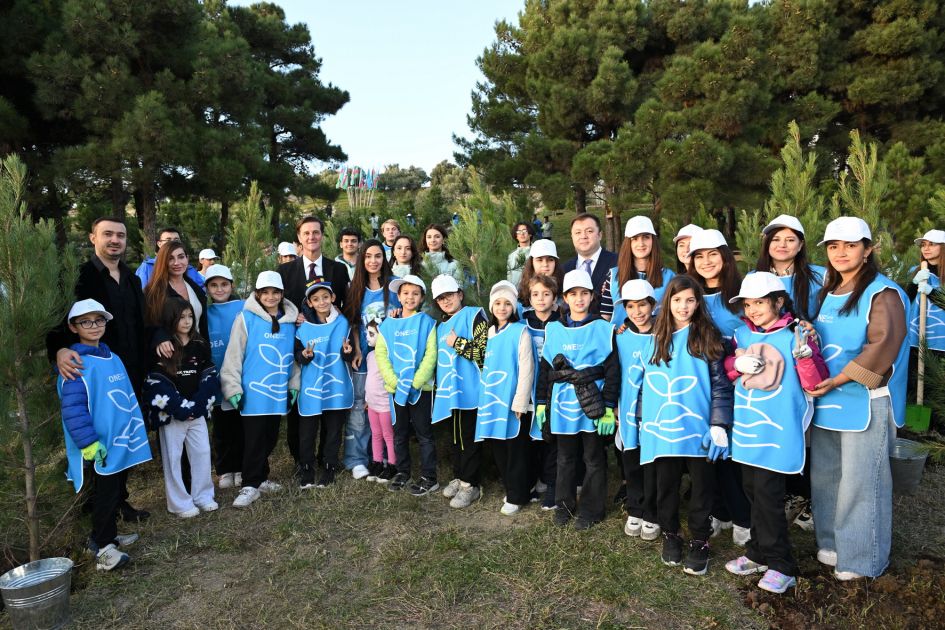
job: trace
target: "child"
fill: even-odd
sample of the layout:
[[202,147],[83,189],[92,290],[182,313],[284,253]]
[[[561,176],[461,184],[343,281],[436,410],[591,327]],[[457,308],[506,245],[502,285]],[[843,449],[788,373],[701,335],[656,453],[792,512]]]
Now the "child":
[[415,433],[420,446],[421,476],[418,482],[410,486],[410,492],[415,496],[422,496],[437,490],[437,461],[430,417],[433,378],[436,361],[436,345],[435,320],[419,311],[427,288],[418,276],[409,275],[404,278],[391,281],[390,289],[396,292],[402,308],[400,317],[387,317],[378,328],[379,336],[374,350],[378,368],[384,380],[386,392],[393,395],[394,416],[394,444],[397,473],[391,480],[388,489],[395,492],[403,490],[410,481],[411,460],[409,446],[410,430]]
[[652,464],[640,465],[639,427],[642,410],[641,398],[642,370],[640,359],[652,335],[653,315],[656,304],[655,292],[647,280],[635,279],[624,284],[620,297],[626,316],[617,331],[616,343],[620,361],[622,382],[619,403],[617,445],[620,450],[626,491],[624,502],[628,516],[624,529],[626,535],[654,541],[661,533],[656,517],[656,479]]
[[[175,350],[170,358],[161,358],[145,380],[144,397],[148,404],[148,416],[151,426],[158,426],[168,511],[182,518],[193,518],[201,512],[215,511],[219,507],[215,501],[211,470],[211,452],[206,421],[219,394],[219,381],[216,368],[211,359],[210,348],[197,332],[193,309],[189,302],[178,299],[168,299],[165,303],[161,324]],[[185,448],[190,471],[189,483],[183,479],[181,458]]]
[[[390,397],[384,387],[384,382],[378,367],[376,353],[368,352],[365,362],[367,366],[367,375],[365,381],[365,394],[366,408],[372,435],[372,462],[369,468],[368,480],[384,484],[388,483],[395,475],[397,460],[394,445],[394,435]],[[379,324],[375,319],[367,324],[367,344],[372,349],[376,348]],[[383,464],[385,450],[387,455],[387,463]]]
[[475,441],[476,421],[482,367],[488,335],[488,323],[481,308],[463,306],[464,295],[453,275],[439,275],[432,281],[432,295],[443,314],[443,320],[437,325],[437,348],[436,389],[433,406],[432,420],[435,424],[448,418],[452,418],[453,450],[453,478],[443,491],[444,496],[450,499],[450,507],[464,508],[480,498],[480,481],[481,445]]
[[[207,317],[211,356],[218,371],[222,370],[223,363],[233,324],[237,316],[244,309],[244,302],[233,295],[233,279],[230,269],[222,265],[213,265],[207,270],[206,283],[208,298]],[[215,455],[215,467],[218,477],[218,488],[223,489],[242,486],[243,433],[242,420],[239,412],[220,396],[213,412],[213,427],[212,444]]]
[[145,425],[127,373],[120,359],[100,340],[112,316],[98,301],[87,299],[74,303],[67,317],[69,328],[80,340],[69,348],[82,356],[84,368],[81,378],[66,381],[61,375],[56,382],[60,398],[67,460],[67,478],[72,481],[77,493],[82,489],[87,465],[95,491],[92,496],[92,528],[88,546],[96,555],[96,569],[109,571],[127,564],[130,556],[118,549],[118,545],[128,545],[138,539],[137,534],[119,536],[117,532],[117,514],[127,469],[152,459]]
[[[731,446],[732,459],[744,465],[742,471],[744,489],[751,506],[752,533],[745,554],[725,565],[728,571],[738,576],[764,572],[758,587],[774,593],[782,593],[796,584],[797,567],[792,556],[784,505],[787,476],[803,472],[806,456],[804,435],[813,414],[813,404],[805,389],[813,389],[830,375],[816,345],[811,339],[803,343],[797,334],[791,300],[781,279],[770,272],[756,272],[744,278],[739,294],[733,298],[743,304],[746,324],[735,331],[736,356],[726,358],[728,377],[735,381],[735,393],[738,403],[735,407]],[[797,370],[784,369],[794,363]]]
[[[524,310],[523,318],[531,339],[536,360],[541,356],[545,337],[546,324],[561,320],[561,315],[557,307],[559,296],[559,285],[554,277],[542,274],[530,275],[526,286],[528,298],[522,298],[523,303],[528,301],[532,306]],[[530,431],[531,439],[538,441],[535,448],[540,470],[538,477],[545,485],[541,508],[545,510],[555,509],[555,483],[557,471],[557,444],[554,436],[547,430],[543,431],[534,421],[533,415]],[[535,378],[532,396],[533,406],[536,399],[537,378]],[[540,486],[535,487],[540,490]]]
[[727,428],[732,422],[733,393],[723,363],[725,352],[722,338],[705,309],[700,285],[689,275],[678,275],[670,281],[654,324],[653,335],[641,355],[643,369],[642,423],[639,428],[641,465],[654,462],[657,481],[657,518],[664,537],[661,559],[666,565],[677,566],[682,562],[683,543],[679,519],[680,483],[684,471],[688,470],[692,484],[688,515],[691,540],[684,566],[686,574],[705,575],[709,558],[710,516],[716,483],[713,461],[728,454]]
[[503,515],[513,515],[530,502],[531,489],[528,412],[534,381],[534,360],[532,342],[524,324],[518,322],[516,311],[517,289],[510,281],[499,281],[490,290],[489,304],[492,315],[483,367],[475,435],[475,442],[490,439],[498,468],[506,490],[506,499],[500,511]]
[[269,457],[278,439],[280,419],[294,404],[299,392],[300,370],[293,360],[295,329],[298,312],[295,306],[285,299],[282,278],[276,271],[262,271],[257,278],[254,293],[245,301],[245,307],[234,322],[221,373],[223,394],[233,407],[240,409],[244,432],[244,454],[242,468],[242,488],[232,505],[239,508],[248,507],[263,494],[281,490],[281,485],[269,480]]
[[[519,293],[522,306],[527,309],[530,305],[529,286],[530,279],[535,275],[543,275],[552,277],[560,289],[563,279],[563,273],[558,256],[555,243],[547,239],[539,239],[532,244],[525,262],[519,287]],[[558,296],[560,306],[560,296]]]
[[[607,486],[605,441],[603,436],[613,435],[615,428],[615,410],[620,379],[612,325],[589,312],[593,298],[593,285],[589,274],[581,269],[565,274],[563,294],[571,312],[566,318],[547,326],[539,370],[536,405],[536,422],[540,428],[547,419],[551,432],[557,439],[556,509],[553,523],[564,527],[576,512],[575,529],[586,530],[604,519]],[[577,455],[582,445],[585,467],[580,506],[577,505],[576,491]]]
[[408,235],[402,234],[395,239],[393,246],[391,262],[391,273],[396,277],[401,278],[407,275],[419,275],[421,272],[421,266],[422,260],[421,255],[417,248],[413,238]]
[[655,298],[658,303],[667,283],[676,274],[670,269],[663,267],[658,237],[651,220],[645,216],[634,216],[629,219],[625,228],[625,237],[619,252],[617,266],[612,269],[601,287],[599,300],[601,315],[619,327],[627,317],[620,297],[621,288],[631,279],[646,279],[655,292]]
[[319,425],[324,424],[323,447],[324,466],[316,487],[323,488],[332,484],[340,464],[338,458],[345,421],[353,403],[353,384],[346,365],[352,353],[352,348],[348,341],[349,327],[348,322],[333,305],[335,297],[331,284],[318,278],[306,288],[305,297],[309,308],[302,311],[306,319],[296,330],[295,357],[301,368],[301,389],[299,401],[299,445],[300,460],[299,483],[300,490],[315,487],[315,444]]

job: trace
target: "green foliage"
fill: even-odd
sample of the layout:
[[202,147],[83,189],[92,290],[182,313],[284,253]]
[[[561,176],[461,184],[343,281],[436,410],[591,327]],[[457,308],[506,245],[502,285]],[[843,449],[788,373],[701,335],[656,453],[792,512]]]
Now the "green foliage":
[[223,258],[231,269],[234,280],[234,291],[243,298],[254,288],[256,277],[262,271],[276,268],[276,260],[273,253],[265,253],[271,248],[270,229],[270,215],[268,211],[263,210],[262,199],[257,182],[253,181],[250,186],[250,191],[244,202],[236,205],[232,213],[230,223],[227,229],[227,245]]
[[172,225],[180,229],[191,258],[196,261],[195,257],[201,249],[210,247],[216,249],[220,248],[223,240],[220,230],[220,214],[218,205],[205,201],[179,202],[174,201],[160,206],[158,214],[158,226]]

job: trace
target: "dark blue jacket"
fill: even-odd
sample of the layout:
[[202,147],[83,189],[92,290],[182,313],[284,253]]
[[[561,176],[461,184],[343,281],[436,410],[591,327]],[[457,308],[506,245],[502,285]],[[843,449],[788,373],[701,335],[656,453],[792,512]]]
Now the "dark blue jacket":
[[151,429],[168,424],[173,420],[186,421],[190,418],[204,418],[209,420],[213,406],[220,396],[220,387],[216,367],[212,364],[202,371],[198,388],[193,396],[186,397],[180,393],[175,384],[167,374],[159,370],[154,370],[146,377],[143,390],[146,425]]
[[[73,441],[79,449],[83,449],[98,440],[89,408],[88,392],[84,383],[81,379],[70,380],[63,380],[61,391],[61,410],[63,422]],[[91,346],[80,343],[72,344],[70,348],[81,356],[90,355],[109,359],[112,353],[105,343],[100,342],[98,346]]]

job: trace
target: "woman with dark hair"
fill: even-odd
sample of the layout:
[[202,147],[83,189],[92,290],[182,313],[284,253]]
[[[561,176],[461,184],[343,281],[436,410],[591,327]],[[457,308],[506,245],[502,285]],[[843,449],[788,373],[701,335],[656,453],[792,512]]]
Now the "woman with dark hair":
[[432,276],[447,274],[452,276],[462,284],[463,279],[457,263],[447,248],[446,242],[448,234],[446,228],[437,224],[430,224],[425,229],[419,244],[419,249],[423,254],[424,264],[432,267]]
[[738,294],[741,284],[741,278],[734,255],[725,238],[717,229],[706,229],[694,234],[690,241],[688,275],[695,279],[703,290],[706,308],[724,338],[731,339],[735,329],[742,324],[740,317],[742,313],[740,306],[729,301]]
[[881,575],[888,565],[892,527],[892,479],[888,455],[896,428],[904,423],[908,352],[906,340],[906,296],[897,285],[877,271],[870,228],[861,218],[843,216],[828,223],[822,245],[826,245],[828,265],[823,288],[819,295],[821,303],[815,324],[831,376],[808,393],[818,399],[811,434],[811,470],[812,502],[820,562],[835,568],[835,578],[844,581]]
[[405,234],[401,234],[394,240],[392,248],[392,256],[390,260],[390,264],[392,275],[398,278],[402,278],[407,275],[412,275],[419,276],[421,273],[422,257],[413,238]]
[[[198,331],[203,339],[209,338],[207,318],[207,299],[204,291],[187,273],[189,262],[184,245],[179,241],[174,241],[161,247],[155,260],[153,274],[145,290],[145,322],[147,326],[157,330],[152,340],[154,346],[170,340],[170,334],[160,328],[166,300],[171,299],[179,299],[190,303],[194,313]],[[169,353],[161,353],[165,358],[170,357]]]
[[625,237],[619,251],[617,266],[611,269],[607,279],[603,283],[599,297],[600,313],[603,318],[615,323],[622,323],[626,318],[626,312],[620,297],[620,289],[629,281],[635,279],[644,279],[654,288],[655,300],[659,305],[666,285],[676,273],[663,266],[657,234],[652,222],[648,217],[640,215],[629,218],[625,228]]
[[515,224],[511,230],[513,239],[516,241],[518,247],[509,254],[507,261],[507,280],[517,287],[521,279],[524,266],[526,262],[535,233],[535,228],[533,224],[520,221]]
[[804,228],[797,218],[787,215],[780,215],[771,221],[763,230],[763,242],[755,270],[773,273],[782,280],[794,304],[794,314],[805,320],[810,320],[816,315],[817,295],[823,284],[825,268],[808,263]]

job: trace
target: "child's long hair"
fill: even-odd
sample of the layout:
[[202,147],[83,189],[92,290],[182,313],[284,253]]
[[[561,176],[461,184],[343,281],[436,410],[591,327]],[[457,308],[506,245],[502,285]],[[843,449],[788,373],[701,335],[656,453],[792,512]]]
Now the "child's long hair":
[[175,351],[170,358],[160,357],[159,362],[168,374],[175,375],[179,369],[183,345],[177,335],[178,324],[185,313],[190,312],[193,319],[193,323],[189,336],[188,343],[204,343],[199,331],[195,314],[192,306],[189,302],[179,298],[171,298],[166,300],[160,318],[160,325],[169,335]]
[[[858,302],[868,285],[878,276],[878,268],[875,261],[874,252],[870,252],[855,278],[853,290],[839,312],[840,316],[858,312]],[[818,302],[822,304],[827,295],[840,287],[843,283],[841,274],[835,270],[828,258],[827,269],[823,286],[818,296]],[[861,240],[865,247],[871,247],[873,242],[865,238]]]
[[[725,244],[716,248],[722,256],[723,266],[719,274],[721,298],[724,305],[730,312],[737,315],[743,308],[737,302],[733,304],[729,300],[737,296],[740,289],[742,278],[737,266],[737,262],[730,247]],[[705,279],[699,275],[695,268],[694,252],[690,252],[690,261],[687,273],[698,283],[704,294],[708,288]]]
[[447,243],[448,233],[445,227],[438,224],[430,224],[424,229],[420,240],[419,246],[421,253],[428,253],[429,251],[426,242],[426,234],[431,230],[435,230],[439,232],[443,238],[443,244],[440,251],[444,254],[444,257],[447,262],[452,262],[454,259],[448,250]]
[[159,249],[155,260],[153,274],[145,290],[145,323],[150,326],[160,326],[168,293],[170,276],[169,263],[170,256],[180,250],[186,251],[183,244],[179,241],[172,241]]
[[[801,242],[801,247],[794,259],[793,287],[797,299],[793,303],[796,310],[790,311],[802,319],[810,320],[816,316],[816,305],[810,304],[810,287],[812,282],[824,282],[820,274],[811,268],[807,256],[806,242],[803,234],[794,230],[791,230]],[[771,230],[764,236],[760,253],[755,267],[756,271],[772,272],[773,265],[769,251],[771,242],[776,234],[783,228],[777,228]]]
[[651,365],[662,363],[669,365],[673,350],[673,334],[676,330],[674,317],[671,312],[671,300],[673,296],[688,289],[693,291],[697,305],[689,325],[688,344],[689,355],[708,361],[715,361],[721,359],[725,353],[721,334],[704,308],[704,295],[701,285],[693,278],[687,275],[677,275],[668,284],[660,305],[660,311],[656,318],[653,328],[655,347],[654,353],[650,360]]
[[556,299],[560,296],[560,287],[563,286],[563,279],[564,275],[560,261],[560,259],[556,259],[553,276],[538,274],[535,271],[532,257],[528,256],[525,261],[519,287],[519,299],[523,307],[530,307],[530,284],[533,277],[539,276],[545,278],[549,278],[555,282],[555,286],[553,287],[543,281],[544,285],[553,289]]
[[[512,311],[507,322],[505,323],[512,323],[520,321],[520,320],[515,304],[512,304]],[[489,312],[489,325],[496,328],[498,331],[499,324],[497,319],[492,312],[490,307]]]
[[364,297],[369,282],[369,274],[365,266],[365,254],[372,247],[379,249],[382,259],[378,280],[383,291],[384,312],[387,313],[389,306],[389,295],[388,286],[392,277],[392,273],[384,252],[383,244],[377,239],[368,239],[362,243],[358,255],[358,262],[351,282],[348,289],[343,307],[343,314],[353,327],[357,327],[362,317],[361,310]]
[[[627,281],[637,278],[632,249],[632,238],[625,237],[619,251],[617,264],[618,274],[618,291]],[[654,288],[662,287],[662,272],[663,268],[658,236],[650,234],[651,240],[651,251],[647,258],[646,271],[645,269],[646,279]]]
[[410,236],[406,234],[400,234],[395,240],[392,245],[391,266],[395,264],[401,264],[396,260],[396,256],[393,252],[396,248],[399,241],[404,240],[408,241],[411,249],[411,258],[409,262],[410,274],[419,276],[421,274],[422,256],[418,249],[415,240]]

